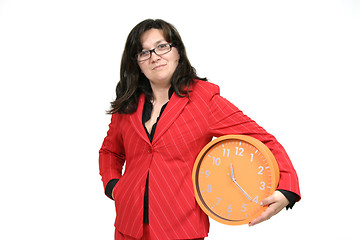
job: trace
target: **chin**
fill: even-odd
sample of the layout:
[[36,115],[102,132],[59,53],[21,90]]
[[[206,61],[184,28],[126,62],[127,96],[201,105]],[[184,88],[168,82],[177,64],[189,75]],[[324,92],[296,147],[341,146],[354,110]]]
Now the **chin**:
[[169,84],[170,86],[171,82],[171,78],[167,77],[155,77],[157,78],[152,78],[155,80],[151,80],[149,81],[155,84]]

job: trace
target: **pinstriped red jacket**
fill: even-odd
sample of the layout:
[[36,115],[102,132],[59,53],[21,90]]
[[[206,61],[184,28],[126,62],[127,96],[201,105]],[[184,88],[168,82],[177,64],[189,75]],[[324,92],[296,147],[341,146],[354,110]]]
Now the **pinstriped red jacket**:
[[[158,122],[152,144],[149,139],[142,124],[142,115],[145,97],[141,94],[136,112],[129,114],[113,114],[107,135],[99,152],[99,166],[104,188],[111,179],[120,179],[113,190],[116,210],[116,216],[115,225],[116,229],[124,234],[137,238],[141,238],[143,231],[143,220],[144,194],[147,174],[149,174],[149,224],[153,233],[161,239],[186,239],[206,237],[209,230],[209,223],[208,218],[196,203],[192,182],[192,167],[199,152],[212,138],[227,134],[243,134],[253,136],[267,145],[277,159],[280,171],[280,179],[278,188],[293,192],[300,196],[300,192],[297,175],[289,158],[283,147],[279,144],[275,138],[243,113],[235,106],[220,95],[218,86],[205,81],[195,80],[188,97],[179,97],[174,93]],[[122,176],[122,169],[126,161],[125,173]]]

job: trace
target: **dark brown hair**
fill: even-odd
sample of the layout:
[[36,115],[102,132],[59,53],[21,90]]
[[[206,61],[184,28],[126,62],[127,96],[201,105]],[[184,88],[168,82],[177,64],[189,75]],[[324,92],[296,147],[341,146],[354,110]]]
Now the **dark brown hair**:
[[153,95],[149,81],[141,71],[135,56],[142,50],[142,46],[140,40],[141,35],[148,30],[153,29],[159,29],[163,31],[165,40],[173,45],[179,53],[180,57],[177,67],[171,79],[171,84],[176,94],[181,97],[189,96],[189,86],[193,83],[194,79],[200,79],[206,81],[206,78],[199,78],[196,74],[196,70],[191,65],[187,57],[184,45],[178,32],[174,26],[160,19],[152,20],[153,19],[148,19],[141,22],[134,27],[129,34],[126,42],[122,57],[120,69],[120,80],[117,85],[116,90],[116,100],[111,103],[111,108],[108,112],[109,114],[120,113],[130,114],[136,111],[140,94],[144,93],[147,98],[152,99]]

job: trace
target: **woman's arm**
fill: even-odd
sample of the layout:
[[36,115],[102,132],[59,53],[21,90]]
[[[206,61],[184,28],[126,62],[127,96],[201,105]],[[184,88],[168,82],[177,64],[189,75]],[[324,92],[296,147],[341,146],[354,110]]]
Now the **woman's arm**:
[[117,181],[116,180],[120,179],[122,175],[122,171],[125,161],[125,155],[123,141],[120,132],[119,126],[120,118],[120,114],[112,114],[111,122],[109,125],[109,129],[99,152],[99,168],[103,183],[106,195],[110,198],[112,198],[112,191]]

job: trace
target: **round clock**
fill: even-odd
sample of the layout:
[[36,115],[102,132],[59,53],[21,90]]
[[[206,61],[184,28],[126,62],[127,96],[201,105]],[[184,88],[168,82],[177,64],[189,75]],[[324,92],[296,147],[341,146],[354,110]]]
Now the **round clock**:
[[225,135],[214,140],[207,144],[198,155],[193,170],[192,176],[196,199],[199,205],[205,213],[213,219],[219,222],[230,225],[239,225],[248,223],[260,215],[266,208],[259,205],[263,199],[271,195],[277,188],[279,179],[279,169],[275,158],[269,149],[261,142],[253,137],[242,135]]

